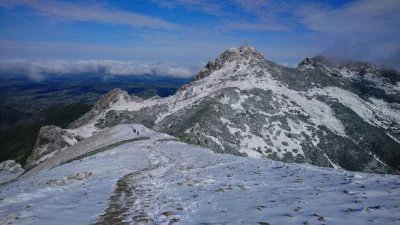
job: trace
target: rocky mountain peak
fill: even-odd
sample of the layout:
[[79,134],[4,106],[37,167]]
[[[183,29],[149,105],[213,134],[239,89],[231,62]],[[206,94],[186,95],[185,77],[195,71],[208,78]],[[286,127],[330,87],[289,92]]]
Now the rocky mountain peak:
[[237,62],[246,60],[249,61],[255,61],[264,60],[264,56],[255,49],[255,48],[248,45],[245,45],[239,48],[230,48],[221,54],[218,58],[214,60],[210,60],[202,70],[194,77],[193,81],[199,80],[210,75],[213,71],[221,69],[222,67],[228,63],[230,63],[235,61]]
[[130,98],[129,94],[125,91],[122,90],[118,88],[116,89],[114,89],[108,93],[101,97],[94,107],[94,109],[101,110],[111,107],[109,106],[116,102],[123,98],[124,99],[128,100]]
[[264,60],[264,56],[255,49],[255,48],[248,45],[245,45],[239,48],[230,48],[222,54],[221,55],[221,56],[224,61],[230,61],[244,59],[252,59],[252,58],[260,60]]
[[134,96],[131,97],[127,92],[117,88],[118,89],[114,89],[101,97],[97,102],[95,106],[87,113],[77,120],[68,126],[68,128],[72,128],[71,129],[79,127],[84,124],[85,124],[92,119],[109,108],[112,104],[117,102],[123,99],[128,100],[132,98],[138,98]]

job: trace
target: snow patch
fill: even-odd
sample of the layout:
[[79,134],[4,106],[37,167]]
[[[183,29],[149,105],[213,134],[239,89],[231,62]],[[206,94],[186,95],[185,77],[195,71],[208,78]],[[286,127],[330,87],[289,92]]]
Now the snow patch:
[[229,120],[221,117],[220,119],[223,124],[234,124]]
[[371,152],[367,153],[371,156],[373,156],[375,160],[376,160],[380,163],[386,167],[388,166],[382,161],[374,154]]
[[391,138],[398,143],[400,143],[400,140],[397,139],[389,133],[387,132],[385,133]]
[[328,156],[327,157],[326,153],[324,153],[324,157],[326,157],[329,162],[334,168],[335,169],[339,169],[342,168],[338,165],[332,162]]

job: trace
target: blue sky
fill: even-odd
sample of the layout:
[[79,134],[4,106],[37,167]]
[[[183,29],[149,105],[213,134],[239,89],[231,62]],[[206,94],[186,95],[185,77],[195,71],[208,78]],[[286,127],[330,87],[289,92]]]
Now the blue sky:
[[321,1],[291,0],[164,0],[87,1],[27,0],[0,0],[0,71],[9,73],[18,71],[28,73],[40,81],[40,74],[51,73],[67,73],[104,67],[116,74],[130,75],[163,73],[168,76],[173,76],[174,70],[180,76],[193,76],[197,69],[230,47],[239,47],[246,42],[256,48],[269,60],[282,64],[294,66],[306,57],[322,53],[341,57],[380,62],[387,61],[398,62],[398,58],[392,58],[400,48],[400,0],[343,0]]

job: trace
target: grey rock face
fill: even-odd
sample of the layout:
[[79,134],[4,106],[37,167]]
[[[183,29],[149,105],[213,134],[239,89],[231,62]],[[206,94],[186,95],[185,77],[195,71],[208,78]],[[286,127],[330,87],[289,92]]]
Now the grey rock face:
[[74,136],[66,131],[58,127],[54,126],[45,126],[40,129],[37,141],[33,150],[32,155],[28,157],[25,167],[25,169],[29,169],[35,166],[59,152],[72,145],[78,142]]

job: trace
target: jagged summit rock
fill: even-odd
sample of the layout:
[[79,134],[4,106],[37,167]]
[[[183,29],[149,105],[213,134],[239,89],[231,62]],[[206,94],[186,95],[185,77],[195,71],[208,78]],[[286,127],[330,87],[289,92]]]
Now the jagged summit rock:
[[248,45],[245,45],[239,48],[230,48],[225,52],[221,55],[222,60],[232,62],[230,61],[237,60],[248,60],[253,59],[264,60],[264,56],[255,49],[255,48]]
[[213,60],[210,60],[202,70],[194,77],[193,81],[196,81],[204,78],[205,77],[209,76],[212,72],[221,68],[228,63],[236,62],[245,60],[249,61],[253,61],[264,60],[264,58],[262,54],[258,52],[255,48],[248,45],[245,45],[239,48],[230,48],[220,55],[217,59]]

